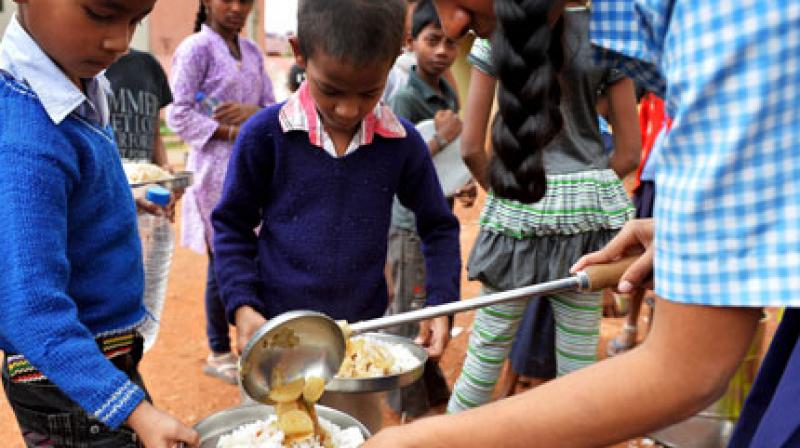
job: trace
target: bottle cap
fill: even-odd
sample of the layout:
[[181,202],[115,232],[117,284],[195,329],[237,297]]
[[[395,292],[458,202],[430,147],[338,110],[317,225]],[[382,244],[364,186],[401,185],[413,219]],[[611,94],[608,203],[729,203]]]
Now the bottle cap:
[[197,102],[201,102],[205,99],[206,95],[202,92],[197,92],[195,95],[195,101]]
[[159,186],[150,186],[146,191],[145,199],[149,201],[163,207],[169,204],[170,198],[170,191],[163,187]]

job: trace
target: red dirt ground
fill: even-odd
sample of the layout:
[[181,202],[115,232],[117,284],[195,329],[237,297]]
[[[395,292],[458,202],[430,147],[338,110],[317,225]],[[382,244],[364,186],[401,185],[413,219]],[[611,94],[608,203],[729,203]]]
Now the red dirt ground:
[[[180,247],[176,249],[170,277],[162,326],[158,341],[152,350],[146,354],[141,366],[141,371],[157,406],[175,415],[188,424],[193,424],[206,416],[223,409],[235,406],[240,402],[237,388],[203,374],[201,370],[207,350],[204,326],[203,296],[207,258]],[[443,369],[451,384],[459,373],[467,338],[472,313],[465,313],[457,317],[456,326],[464,327],[465,331],[453,339],[442,362]],[[463,259],[467,257],[478,228],[477,222],[483,198],[472,209],[457,208],[456,212],[462,224],[461,240]],[[0,439],[6,448],[15,448],[23,446],[12,412],[2,396],[0,400]],[[622,323],[622,318],[604,319],[602,329],[601,353],[606,340],[616,334]],[[477,295],[479,288],[478,282],[469,282],[464,275],[462,283],[462,297],[468,298]],[[388,411],[384,411],[384,421],[390,424],[400,424],[397,416]],[[639,446],[637,441],[619,446]]]

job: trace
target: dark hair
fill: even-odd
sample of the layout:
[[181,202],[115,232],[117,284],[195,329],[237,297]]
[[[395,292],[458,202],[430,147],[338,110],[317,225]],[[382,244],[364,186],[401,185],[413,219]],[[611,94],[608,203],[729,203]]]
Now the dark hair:
[[195,20],[194,31],[195,33],[201,30],[201,25],[206,22],[208,17],[207,14],[206,9],[202,1],[203,0],[199,0],[199,9]]
[[290,68],[288,74],[288,82],[287,82],[289,89],[293,92],[299,89],[300,86],[305,79],[305,72],[303,68],[296,64],[293,64]]
[[334,58],[344,60],[359,66],[364,66],[377,61],[394,61],[400,53],[403,43],[406,4],[403,0],[299,0],[297,38],[304,57],[309,60],[316,51],[323,51]]
[[412,17],[412,26],[411,35],[415,40],[425,27],[432,24],[437,28],[441,28],[441,23],[437,12],[432,0],[420,0],[416,5]]
[[548,20],[552,2],[547,0],[494,0],[494,9],[497,20],[497,28],[492,38],[493,62],[497,70],[500,85],[498,93],[499,112],[495,118],[492,131],[493,155],[490,165],[489,180],[491,187],[496,195],[526,203],[536,202],[543,197],[546,191],[546,180],[543,159],[544,149],[563,129],[563,118],[560,110],[561,92],[558,75],[563,63],[563,52],[561,38],[563,31],[563,18],[551,28]]

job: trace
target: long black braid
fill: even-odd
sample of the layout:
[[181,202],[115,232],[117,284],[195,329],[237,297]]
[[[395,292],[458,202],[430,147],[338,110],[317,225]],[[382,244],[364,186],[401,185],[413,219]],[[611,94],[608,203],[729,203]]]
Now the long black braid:
[[516,200],[527,204],[540,200],[546,192],[546,180],[543,159],[544,149],[563,129],[563,118],[560,110],[561,90],[558,74],[563,64],[563,52],[561,38],[563,31],[562,18],[551,28],[548,18],[552,2],[548,0],[494,0],[494,9],[497,20],[497,28],[492,38],[493,61],[500,81],[498,96],[499,111],[494,120],[492,132],[493,156],[490,164],[489,183],[497,196]]
[[206,23],[207,19],[207,14],[206,9],[202,1],[203,0],[199,0],[199,9],[196,18],[194,28],[194,33],[200,31],[202,24]]

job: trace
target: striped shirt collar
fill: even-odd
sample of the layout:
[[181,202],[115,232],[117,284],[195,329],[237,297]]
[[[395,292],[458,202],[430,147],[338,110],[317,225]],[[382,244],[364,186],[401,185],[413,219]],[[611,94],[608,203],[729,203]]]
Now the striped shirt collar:
[[[304,81],[300,87],[286,102],[281,108],[279,115],[280,124],[284,133],[292,131],[302,131],[308,133],[310,143],[324,150],[333,157],[338,157],[332,140],[324,128],[313,98],[311,97],[307,81]],[[360,126],[346,150],[345,155],[352,153],[361,146],[372,144],[375,133],[385,138],[406,138],[405,128],[389,107],[382,103],[378,103],[373,111],[366,115],[362,121]]]

